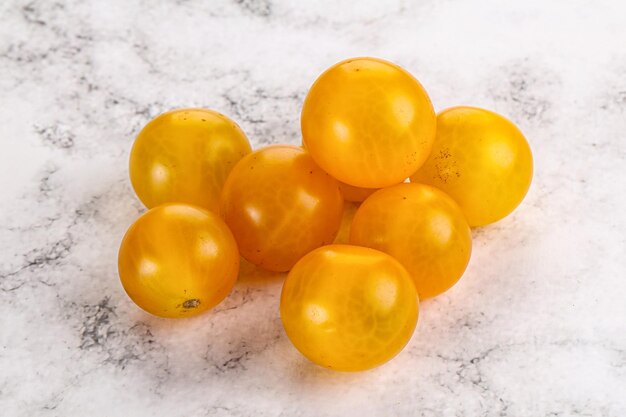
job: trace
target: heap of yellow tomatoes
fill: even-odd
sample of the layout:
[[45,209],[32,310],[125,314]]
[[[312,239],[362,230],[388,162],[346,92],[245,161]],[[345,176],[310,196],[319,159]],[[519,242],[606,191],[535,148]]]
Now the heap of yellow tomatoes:
[[130,227],[122,242],[119,254],[119,272],[124,289],[135,303],[148,312],[161,317],[189,317],[216,306],[229,294],[238,276],[240,257],[270,271],[289,272],[284,282],[279,310],[286,334],[300,352],[315,363],[336,370],[353,371],[371,368],[390,360],[407,344],[416,326],[420,301],[441,294],[455,284],[465,271],[471,255],[471,227],[490,224],[508,215],[524,198],[532,178],[533,160],[527,140],[513,123],[491,111],[470,107],[454,107],[436,114],[424,88],[410,73],[390,62],[372,58],[356,58],[340,62],[325,71],[313,84],[304,102],[301,119],[302,146],[274,145],[252,151],[246,135],[234,121],[210,109],[180,109],[163,114],[148,123],[137,137],[130,155],[130,178],[137,195],[149,210]]

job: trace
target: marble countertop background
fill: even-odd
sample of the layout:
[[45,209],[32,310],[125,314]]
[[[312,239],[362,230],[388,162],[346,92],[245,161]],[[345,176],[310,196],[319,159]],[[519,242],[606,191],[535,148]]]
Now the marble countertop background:
[[[494,416],[527,417],[598,416],[623,417],[626,411],[626,2],[616,1],[391,0],[387,1],[190,0],[164,1],[3,0],[0,9],[0,416],[37,416]],[[197,318],[173,321],[148,316],[133,305],[118,282],[116,263],[118,245],[127,227],[143,210],[128,182],[127,159],[134,136],[151,117],[175,107],[202,106],[225,112],[240,123],[255,146],[278,142],[299,143],[299,111],[308,87],[322,70],[345,57],[372,55],[395,61],[414,73],[427,88],[437,109],[459,104],[484,106],[512,118],[526,134],[535,154],[535,179],[527,199],[510,218],[474,232],[474,254],[463,280],[447,294],[423,303],[418,329],[405,351],[384,367],[358,374],[334,373],[308,363],[289,343],[280,324],[278,305],[282,277],[246,267],[232,295],[215,310]]]

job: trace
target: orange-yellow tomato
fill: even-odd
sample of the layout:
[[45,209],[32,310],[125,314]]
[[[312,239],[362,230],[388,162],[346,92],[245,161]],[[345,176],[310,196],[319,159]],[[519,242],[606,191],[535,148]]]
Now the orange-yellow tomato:
[[128,230],[121,244],[118,261],[119,273],[123,287],[132,300],[140,307],[151,314],[163,317],[187,317],[198,314],[215,306],[229,294],[236,280],[239,269],[239,255],[235,241],[230,231],[219,216],[196,206],[172,203],[159,206],[150,210],[141,216]]
[[377,188],[365,188],[352,186],[348,184],[339,182],[339,186],[343,196],[346,201],[359,203],[363,201],[377,190]]
[[454,201],[438,189],[423,184],[401,184],[377,191],[365,201],[356,212],[350,230],[350,243],[377,249],[389,254],[402,263],[412,276],[420,299],[433,297],[444,292],[457,282],[465,270],[470,258],[471,250],[471,232],[462,212]]
[[197,205],[213,211],[217,210],[221,190],[228,174],[232,168],[242,157],[251,152],[250,144],[243,131],[232,120],[215,111],[203,109],[179,109],[162,114],[147,124],[139,134],[132,148],[130,159],[130,178],[136,193],[142,202],[149,208],[168,202],[179,202]]
[[411,176],[411,181],[432,185],[444,191],[458,202],[471,227],[486,225],[501,219],[510,213],[521,203],[529,188],[533,174],[533,161],[529,144],[516,126],[504,117],[490,111],[471,107],[456,107],[442,111],[437,118],[437,133],[431,154],[420,170]]
[[340,181],[358,187],[379,188],[401,183],[420,167],[429,154],[435,136],[436,122],[434,110],[426,92],[418,81],[406,71],[393,63],[374,58],[354,58],[336,64],[322,74],[314,83],[305,99],[301,119],[303,141],[314,159],[320,167]]
[[242,159],[234,168],[226,181],[221,198],[221,214],[232,231],[243,257],[252,263],[273,271],[287,271],[305,254],[318,247],[332,242],[340,227],[343,201],[337,181],[319,168],[307,152],[300,147],[285,145],[273,145],[256,151]]
[[375,367],[391,359],[407,344],[417,323],[418,311],[417,295],[410,276],[401,264],[390,256],[374,249],[345,245],[331,245],[319,248],[303,257],[293,268],[284,282],[280,305],[281,318],[288,337],[299,351],[310,360],[324,367],[344,371],[358,371]]

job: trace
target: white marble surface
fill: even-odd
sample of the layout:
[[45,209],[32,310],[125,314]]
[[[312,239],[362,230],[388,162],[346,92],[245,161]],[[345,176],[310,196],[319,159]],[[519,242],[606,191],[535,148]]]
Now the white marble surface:
[[[299,1],[278,0],[78,1],[35,1],[3,0],[0,4],[0,332],[0,416],[42,416],[592,416],[623,417],[626,413],[626,3],[622,1],[545,0]],[[137,309],[123,293],[116,272],[116,251],[125,229],[143,210],[128,184],[127,157],[135,134],[153,115],[178,106],[204,106],[217,109],[238,120],[255,145],[279,142],[299,143],[299,110],[308,87],[323,69],[342,58],[370,54],[395,61],[412,71],[428,89],[437,109],[459,104],[481,105],[515,119],[527,136],[535,154],[536,176],[528,198],[512,216],[493,226],[476,231],[473,259],[463,280],[445,296],[423,303],[418,329],[406,350],[386,366],[360,374],[333,373],[308,363],[288,342],[279,320],[278,305],[281,277],[258,274],[248,268],[230,298],[214,311],[193,319],[171,321],[154,318]]]

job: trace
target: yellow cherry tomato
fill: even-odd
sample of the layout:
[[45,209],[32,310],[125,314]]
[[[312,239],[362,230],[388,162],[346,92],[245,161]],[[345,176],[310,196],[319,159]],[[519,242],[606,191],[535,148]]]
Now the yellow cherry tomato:
[[380,365],[394,357],[409,341],[417,323],[418,311],[417,295],[410,276],[401,264],[390,256],[374,249],[345,245],[331,245],[316,249],[301,259],[290,272],[283,285],[280,306],[280,314],[287,335],[298,350],[314,363],[332,369],[344,371],[356,371],[368,369]]
[[510,213],[521,203],[529,188],[533,174],[533,160],[529,144],[516,126],[504,117],[490,111],[471,107],[455,107],[442,111],[437,118],[437,133],[431,154],[420,170],[411,176],[411,181],[432,185],[444,191],[458,202],[471,227],[486,225],[501,219]]
[[165,204],[150,210],[144,214],[129,228],[121,244],[118,261],[119,273],[123,287],[132,300],[140,307],[151,314],[163,317],[187,317],[198,314],[215,306],[229,294],[236,280],[239,269],[239,255],[235,241],[230,231],[219,216],[196,206],[181,204]]
[[273,271],[287,271],[305,254],[318,247],[332,242],[338,231],[341,222],[343,201],[337,181],[319,168],[308,153],[300,147],[285,145],[274,145],[255,151],[241,160],[232,171],[225,184],[221,198],[221,214],[232,231],[243,257],[252,263]]
[[147,124],[139,134],[133,146],[130,157],[130,178],[135,191],[142,202],[149,208],[168,202],[179,202],[197,205],[213,211],[217,210],[221,190],[228,174],[232,168],[242,157],[251,152],[250,144],[243,131],[232,120],[215,111],[203,109],[179,109],[162,114]]
[[418,81],[406,71],[393,63],[374,58],[355,58],[338,63],[326,71],[315,81],[305,100],[301,117],[301,124],[304,143],[319,166],[340,181],[357,187],[378,188],[401,183],[420,167],[429,154],[435,134],[436,126],[435,114],[427,93]]
[[352,186],[348,184],[339,182],[340,189],[345,200],[349,202],[355,202],[359,203],[363,201],[373,193],[379,189],[375,188],[365,188]]
[[470,229],[459,207],[452,199],[436,188],[420,184],[402,184],[377,191],[365,201],[356,212],[350,230],[350,243],[377,249],[389,254],[402,263],[414,280],[417,291],[421,299],[433,297],[444,292],[457,282],[465,270],[470,258],[472,241]]

